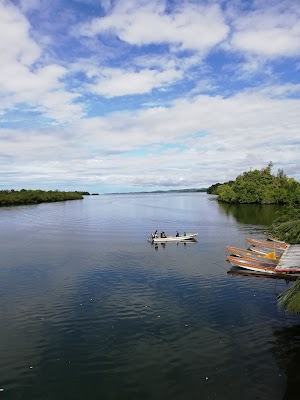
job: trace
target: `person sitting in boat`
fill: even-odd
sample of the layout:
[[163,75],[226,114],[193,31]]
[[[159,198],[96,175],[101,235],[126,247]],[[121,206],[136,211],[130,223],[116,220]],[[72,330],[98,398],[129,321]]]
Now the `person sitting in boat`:
[[176,233],[176,237],[179,237],[180,236],[178,230]]
[[162,232],[161,233],[161,238],[166,238],[167,237],[164,231]]

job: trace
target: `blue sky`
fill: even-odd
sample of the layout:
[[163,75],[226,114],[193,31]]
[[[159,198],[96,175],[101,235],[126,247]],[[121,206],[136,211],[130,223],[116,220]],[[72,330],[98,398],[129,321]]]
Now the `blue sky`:
[[287,175],[300,181],[300,151],[300,1],[244,1],[142,0],[0,0],[0,189],[38,188],[42,189],[85,190],[102,193],[122,191],[161,190],[202,187],[233,179],[246,170],[265,167],[271,160],[274,164],[273,173],[282,167]]

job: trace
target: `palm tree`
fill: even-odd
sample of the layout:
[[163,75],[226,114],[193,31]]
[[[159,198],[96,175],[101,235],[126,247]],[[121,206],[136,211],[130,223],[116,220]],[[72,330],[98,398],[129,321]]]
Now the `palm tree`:
[[279,223],[278,225],[274,225],[271,229],[271,232],[279,238],[282,239],[291,244],[295,244],[300,243],[300,219],[292,219],[294,220],[289,220],[285,222]]
[[291,314],[300,314],[300,279],[297,279],[295,283],[288,289],[281,293],[278,297],[278,308],[282,310],[286,310],[284,311]]

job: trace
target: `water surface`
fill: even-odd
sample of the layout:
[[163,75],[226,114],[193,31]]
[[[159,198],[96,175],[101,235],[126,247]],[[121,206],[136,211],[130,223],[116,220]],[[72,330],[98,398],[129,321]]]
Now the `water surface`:
[[[287,286],[284,281],[229,275],[225,249],[226,244],[245,248],[245,236],[261,236],[266,225],[273,221],[275,208],[270,207],[243,206],[235,207],[220,205],[205,193],[88,196],[80,201],[0,208],[0,297],[1,301],[0,360],[0,395],[7,399],[139,399],[231,399],[299,399],[299,375],[296,367],[300,352],[300,326],[298,317],[288,317],[277,311],[276,297]],[[174,235],[176,231],[199,232],[197,243],[171,243],[155,246],[147,242],[146,237],[156,229]]]

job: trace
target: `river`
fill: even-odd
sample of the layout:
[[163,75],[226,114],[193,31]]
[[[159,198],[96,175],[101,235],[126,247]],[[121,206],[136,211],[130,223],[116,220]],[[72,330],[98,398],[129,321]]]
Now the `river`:
[[[265,227],[273,221],[276,209],[272,206],[235,206],[218,204],[212,196],[202,193],[164,193],[160,194],[141,194],[86,196],[83,200],[25,206],[0,208],[0,289],[1,311],[0,348],[0,395],[4,399],[23,400],[64,399],[143,400],[216,399],[227,400],[297,399],[299,386],[300,332],[299,317],[285,315],[277,309],[277,295],[289,286],[282,280],[229,275],[225,246],[246,247],[245,236],[261,237]],[[179,232],[198,232],[197,243],[152,245],[145,238],[157,229],[170,235]]]

